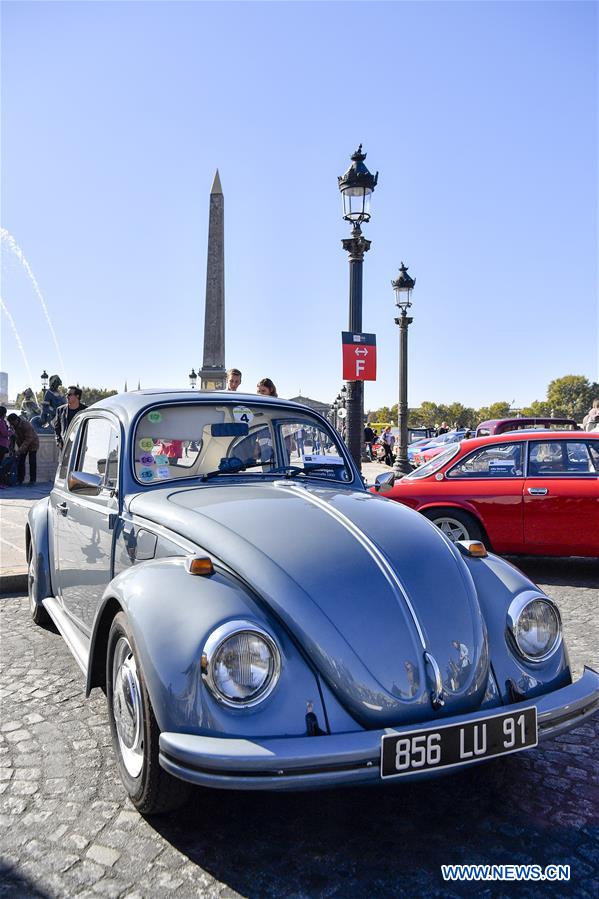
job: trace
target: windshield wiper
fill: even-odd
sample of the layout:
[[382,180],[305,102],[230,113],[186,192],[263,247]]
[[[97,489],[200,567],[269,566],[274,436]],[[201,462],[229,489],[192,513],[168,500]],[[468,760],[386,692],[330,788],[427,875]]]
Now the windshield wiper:
[[263,465],[264,463],[260,461],[246,462],[236,457],[232,457],[229,459],[222,459],[219,469],[206,473],[201,476],[201,480],[205,481],[222,474],[233,474],[245,471],[247,469]]

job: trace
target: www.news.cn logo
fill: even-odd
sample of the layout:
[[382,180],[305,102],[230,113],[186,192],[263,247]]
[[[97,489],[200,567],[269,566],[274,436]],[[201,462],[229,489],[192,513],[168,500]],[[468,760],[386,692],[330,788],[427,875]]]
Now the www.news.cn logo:
[[548,865],[544,868],[538,865],[517,865],[513,864],[497,865],[465,864],[461,865],[441,865],[442,876],[445,881],[513,881],[520,880],[543,881],[570,881],[570,865]]

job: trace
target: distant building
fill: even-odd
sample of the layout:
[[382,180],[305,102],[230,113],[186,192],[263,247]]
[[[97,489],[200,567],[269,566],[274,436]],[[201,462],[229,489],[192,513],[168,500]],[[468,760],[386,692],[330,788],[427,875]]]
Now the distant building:
[[311,399],[312,398],[305,397],[301,395],[290,398],[292,402],[297,402],[307,406],[313,409],[325,417],[331,409],[331,405],[323,402]]
[[8,372],[0,372],[0,404],[5,405],[8,403]]

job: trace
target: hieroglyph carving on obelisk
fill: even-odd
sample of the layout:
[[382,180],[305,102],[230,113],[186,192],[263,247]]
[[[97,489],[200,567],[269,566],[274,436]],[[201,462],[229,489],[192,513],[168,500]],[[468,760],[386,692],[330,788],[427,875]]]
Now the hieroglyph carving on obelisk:
[[225,318],[224,259],[224,199],[218,169],[214,178],[210,196],[206,289],[203,364],[200,372],[201,388],[207,390],[224,389],[226,385],[225,352]]

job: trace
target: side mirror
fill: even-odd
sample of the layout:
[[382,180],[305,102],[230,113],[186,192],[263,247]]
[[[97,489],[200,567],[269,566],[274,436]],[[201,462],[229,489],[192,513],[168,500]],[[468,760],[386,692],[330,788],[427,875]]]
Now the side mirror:
[[84,472],[74,471],[69,475],[68,482],[68,487],[71,492],[78,493],[83,495],[96,496],[100,494],[103,484],[103,476]]
[[386,472],[377,476],[375,482],[375,490],[380,493],[384,493],[390,491],[394,485],[395,481],[395,476],[394,472]]

